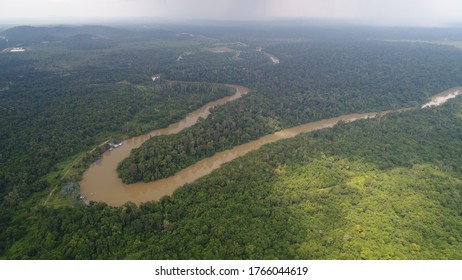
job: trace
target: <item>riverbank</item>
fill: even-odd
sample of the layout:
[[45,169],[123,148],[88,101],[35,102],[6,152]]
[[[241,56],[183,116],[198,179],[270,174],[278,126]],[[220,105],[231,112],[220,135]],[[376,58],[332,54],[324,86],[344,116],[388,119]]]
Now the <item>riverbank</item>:
[[462,87],[457,87],[459,88],[452,89],[441,93],[432,97],[431,101],[423,105],[421,108],[427,108],[441,105],[448,101],[448,100],[456,97],[462,93]]
[[[220,167],[224,163],[231,161],[261,147],[266,144],[293,137],[301,133],[305,133],[335,126],[338,122],[351,122],[362,119],[373,118],[385,115],[392,112],[397,112],[411,108],[405,108],[396,110],[358,114],[350,114],[312,122],[279,131],[262,137],[258,139],[215,154],[188,167],[167,178],[145,183],[124,184],[118,177],[116,169],[118,164],[125,158],[129,156],[131,149],[138,147],[151,136],[174,134],[194,124],[198,118],[189,116],[184,120],[165,129],[157,130],[145,135],[132,138],[123,142],[124,146],[105,154],[99,163],[95,163],[83,174],[83,179],[80,183],[81,191],[86,201],[101,201],[113,206],[120,206],[129,201],[136,203],[158,200],[166,195],[172,195],[174,191],[185,184],[190,183]],[[212,107],[238,98],[249,91],[246,88],[228,84],[238,91],[235,95],[217,100]],[[462,91],[462,86],[439,93],[431,99],[446,100],[456,92]],[[209,108],[206,104],[203,116],[207,118]],[[190,114],[196,116],[196,111]],[[440,102],[439,105],[445,102]]]
[[[237,85],[225,85],[233,88],[237,92],[233,95],[224,97],[208,103],[197,110],[190,113],[183,119],[176,123],[172,124],[165,128],[155,130],[143,135],[131,138],[122,142],[122,145],[112,151],[108,151],[102,155],[101,159],[90,166],[83,175],[82,179],[79,183],[82,195],[85,202],[93,200],[102,201],[114,206],[123,204],[128,201],[139,202],[153,200],[151,199],[143,200],[142,198],[138,198],[141,194],[144,198],[144,194],[135,193],[129,194],[137,189],[136,184],[132,184],[128,185],[121,182],[116,171],[118,164],[124,159],[130,155],[131,150],[140,147],[145,141],[154,136],[175,134],[195,124],[200,119],[205,119],[210,113],[211,108],[221,105],[239,98],[251,91],[248,88]],[[162,196],[164,195],[161,191],[158,195]]]

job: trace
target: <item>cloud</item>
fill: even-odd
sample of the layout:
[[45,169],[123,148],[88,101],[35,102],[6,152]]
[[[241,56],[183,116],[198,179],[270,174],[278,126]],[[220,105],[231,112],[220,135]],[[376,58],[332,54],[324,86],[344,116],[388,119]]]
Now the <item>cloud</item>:
[[180,19],[224,19],[229,20],[234,19],[238,20],[245,19],[262,19],[266,17],[267,0],[197,0],[193,1],[175,0],[167,1],[163,0],[151,1],[151,6],[152,8],[156,7],[163,11],[163,16]]
[[275,17],[305,17],[350,19],[366,23],[378,25],[404,25],[427,26],[438,26],[462,20],[460,12],[462,9],[462,1],[456,0],[321,0],[272,0],[270,3],[270,14]]
[[358,13],[358,1],[354,0],[350,1],[334,0],[326,0],[322,1],[314,0],[287,0],[283,1],[277,0],[271,0],[269,3],[269,15],[272,17],[305,17],[328,18],[350,18],[356,16]]
[[44,18],[52,16],[67,17],[97,18],[124,17],[155,17],[171,19],[256,20],[262,19],[304,17],[311,17],[333,19],[349,19],[372,24],[383,25],[441,25],[462,20],[460,13],[462,9],[462,1],[456,0],[33,0],[13,0],[2,3],[0,11],[0,18]]
[[377,24],[394,25],[436,26],[439,26],[447,24],[457,20],[459,17],[457,13],[462,9],[462,2],[455,0],[405,0],[371,1],[361,0],[358,6],[359,13],[356,18]]

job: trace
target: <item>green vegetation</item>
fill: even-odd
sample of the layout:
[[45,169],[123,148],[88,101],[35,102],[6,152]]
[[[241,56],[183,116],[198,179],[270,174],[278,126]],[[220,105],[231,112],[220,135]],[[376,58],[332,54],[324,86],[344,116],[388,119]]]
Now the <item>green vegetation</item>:
[[9,257],[58,258],[70,258],[229,259],[440,259],[461,259],[462,245],[462,224],[461,213],[462,199],[461,152],[462,102],[460,98],[440,108],[419,110],[387,116],[380,119],[359,121],[268,145],[226,165],[212,174],[178,190],[172,197],[165,197],[159,202],[145,203],[138,207],[130,203],[116,209],[99,203],[92,203],[89,207],[56,209],[41,208],[36,212],[28,235],[7,253]]
[[[218,152],[285,128],[308,122],[350,113],[377,111],[416,106],[422,103],[432,94],[462,83],[461,75],[462,69],[457,63],[462,59],[458,50],[425,46],[363,41],[357,42],[320,42],[282,44],[271,47],[270,51],[280,57],[282,61],[280,65],[267,65],[252,71],[252,82],[248,81],[256,92],[233,103],[214,110],[212,115],[204,121],[176,135],[156,137],[149,140],[122,162],[118,169],[120,178],[125,182],[150,181],[170,176],[189,165]],[[221,76],[229,79],[234,73],[224,72]],[[206,73],[215,73],[222,70],[213,69]],[[189,73],[187,64],[182,72]],[[190,76],[199,79],[204,78],[193,75],[196,71]],[[235,82],[232,80],[222,80],[222,82]],[[178,79],[189,79],[185,75]],[[238,73],[245,77],[247,73]]]
[[101,83],[92,84],[74,77],[55,77],[50,73],[48,79],[43,77],[47,73],[36,73],[42,77],[14,80],[7,91],[0,96],[2,104],[1,112],[4,117],[0,121],[0,125],[8,133],[0,141],[3,148],[1,166],[2,176],[5,180],[15,182],[23,176],[25,181],[46,175],[56,163],[91,148],[105,140],[116,137],[123,138],[148,132],[153,129],[163,127],[180,119],[188,113],[213,100],[232,94],[232,90],[200,84],[189,84],[160,82],[141,85],[126,83],[107,84]]
[[[53,205],[69,205],[69,199],[56,190],[70,181],[77,182],[84,170],[104,152],[105,148],[96,148],[101,143],[109,139],[122,139],[168,125],[182,118],[188,113],[211,101],[233,93],[232,89],[200,83],[182,83],[151,80],[151,75],[157,71],[156,63],[168,59],[173,47],[183,50],[182,42],[171,41],[169,45],[157,41],[153,44],[140,42],[138,49],[130,51],[128,46],[114,46],[109,50],[76,50],[65,43],[27,43],[28,52],[20,53],[0,53],[0,94],[1,112],[0,127],[0,193],[3,207],[0,228],[2,233],[8,234],[8,227],[16,232],[10,237],[1,238],[0,252],[14,240],[22,237],[23,232],[17,229],[23,227],[15,224],[15,220],[21,223],[23,210],[48,200],[48,193],[55,194]],[[131,63],[142,65],[135,68]]]
[[[232,93],[229,89],[208,83],[234,83],[250,87],[253,92],[239,100],[214,109],[209,117],[177,135],[153,138],[121,165],[121,176],[128,181],[149,180],[166,176],[201,158],[282,128],[341,114],[417,106],[435,93],[462,84],[462,52],[456,48],[438,45],[382,41],[386,39],[401,40],[436,40],[447,37],[452,41],[461,41],[457,32],[442,30],[438,32],[380,29],[276,28],[272,30],[190,27],[195,36],[181,36],[186,27],[177,26],[168,31],[106,29],[102,27],[36,29],[20,28],[2,33],[15,39],[9,41],[28,49],[22,53],[0,53],[0,232],[0,257],[7,259],[462,259],[462,158],[462,101],[459,97],[438,108],[420,109],[347,124],[267,145],[232,162],[157,202],[110,207],[93,201],[88,205],[78,202],[78,190],[75,184],[84,170],[104,152],[103,142],[109,139],[122,139],[167,125],[207,102]],[[277,56],[281,62],[275,66],[257,47]],[[161,73],[164,79],[190,82],[150,81],[152,73]]]

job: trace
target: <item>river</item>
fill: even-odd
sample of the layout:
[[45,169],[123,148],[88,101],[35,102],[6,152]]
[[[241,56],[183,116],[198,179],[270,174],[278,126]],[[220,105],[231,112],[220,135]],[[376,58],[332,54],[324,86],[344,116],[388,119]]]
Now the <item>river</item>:
[[[225,85],[235,89],[235,94],[221,98],[206,104],[200,108],[188,114],[185,118],[162,129],[154,130],[146,134],[128,139],[122,142],[123,145],[118,148],[106,152],[102,155],[101,159],[91,165],[85,172],[80,183],[80,192],[86,202],[91,200],[107,202],[110,205],[118,206],[128,201],[138,202],[147,201],[159,198],[166,194],[172,194],[166,190],[171,188],[172,184],[179,184],[183,181],[173,180],[168,180],[162,183],[162,187],[157,187],[161,183],[152,182],[145,184],[141,183],[128,185],[123,183],[119,178],[116,170],[119,163],[130,155],[131,150],[139,147],[147,140],[151,137],[162,135],[176,134],[182,130],[195,124],[201,118],[206,118],[210,113],[210,109],[216,106],[221,105],[239,98],[248,93],[249,89],[245,87],[237,85]],[[144,189],[148,189],[152,186],[151,194],[147,194]],[[143,199],[146,194],[147,199]]]
[[[152,136],[174,134],[196,123],[200,117],[204,118],[208,116],[210,108],[236,99],[249,92],[247,88],[234,85],[227,85],[236,89],[236,94],[207,104],[198,110],[189,114],[185,119],[166,128],[155,130],[147,134],[129,139],[123,142],[123,146],[103,154],[101,160],[91,165],[84,174],[80,183],[81,193],[86,201],[101,201],[113,206],[120,206],[129,201],[136,203],[158,200],[165,195],[171,195],[176,189],[201,177],[210,173],[225,163],[242,156],[249,152],[259,148],[263,145],[283,139],[290,138],[300,134],[334,126],[340,121],[351,122],[360,119],[373,118],[393,111],[343,115],[333,118],[313,122],[282,130],[272,134],[264,136],[258,139],[215,154],[188,167],[167,178],[145,183],[124,184],[118,177],[116,169],[119,163],[125,158],[129,156],[131,150],[138,147]],[[462,86],[444,92],[434,96],[431,100],[443,100],[447,96],[452,96],[456,92],[461,92]]]
[[432,97],[431,101],[421,106],[423,107],[420,108],[427,108],[435,106],[438,106],[448,101],[448,100],[456,97],[462,93],[462,87],[457,87],[459,88],[454,88],[443,92]]

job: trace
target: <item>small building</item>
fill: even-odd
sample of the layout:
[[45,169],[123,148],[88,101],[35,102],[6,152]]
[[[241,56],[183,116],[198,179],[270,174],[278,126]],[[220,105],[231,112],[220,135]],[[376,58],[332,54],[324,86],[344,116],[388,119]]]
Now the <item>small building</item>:
[[0,48],[0,52],[3,53],[12,53],[25,52],[26,50],[25,48],[19,47],[14,47],[12,48],[8,48],[1,50]]
[[107,145],[109,145],[110,149],[108,150],[112,151],[114,147],[115,148],[118,148],[122,146],[123,144],[122,142],[118,143],[114,143],[113,141],[109,141],[108,143],[107,141]]
[[152,76],[152,80],[155,81],[159,79],[160,79],[160,74],[153,74]]
[[23,52],[26,50],[23,48],[18,47],[16,48],[11,48],[9,52],[13,53],[16,52]]

